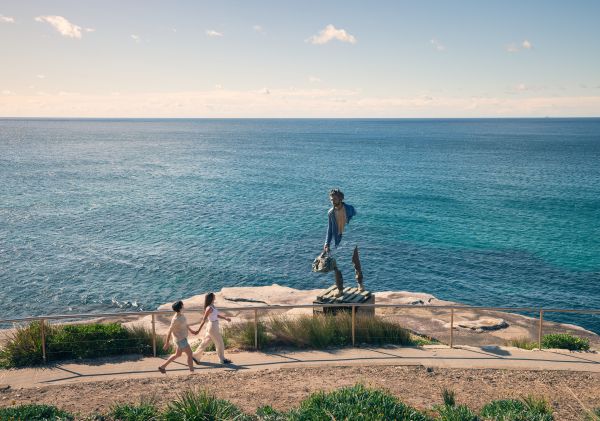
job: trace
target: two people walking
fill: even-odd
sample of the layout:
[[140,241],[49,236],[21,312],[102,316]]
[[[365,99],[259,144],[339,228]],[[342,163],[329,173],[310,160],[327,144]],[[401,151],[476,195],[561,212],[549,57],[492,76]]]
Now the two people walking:
[[[219,319],[230,321],[228,317],[221,315],[214,305],[215,297],[214,293],[209,293],[205,295],[204,315],[200,327],[194,331],[188,323],[183,312],[184,305],[182,301],[178,301],[173,304],[172,308],[175,313],[172,319],[163,349],[166,351],[169,347],[172,338],[176,349],[175,353],[170,356],[164,364],[157,368],[161,373],[165,373],[167,365],[185,353],[187,357],[187,361],[190,372],[194,373],[194,367],[193,363],[199,364],[204,351],[212,340],[215,345],[219,359],[222,364],[230,364],[232,361],[224,357],[224,344],[219,327]],[[204,338],[194,354],[187,340],[188,332],[197,335],[206,323],[208,323]]]

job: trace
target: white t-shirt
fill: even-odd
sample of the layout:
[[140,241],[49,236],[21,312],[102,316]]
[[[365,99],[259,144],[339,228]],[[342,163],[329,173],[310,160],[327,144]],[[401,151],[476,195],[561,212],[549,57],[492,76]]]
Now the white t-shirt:
[[184,315],[180,313],[176,313],[172,319],[170,326],[171,331],[174,338],[176,342],[188,337],[188,326],[187,321]]

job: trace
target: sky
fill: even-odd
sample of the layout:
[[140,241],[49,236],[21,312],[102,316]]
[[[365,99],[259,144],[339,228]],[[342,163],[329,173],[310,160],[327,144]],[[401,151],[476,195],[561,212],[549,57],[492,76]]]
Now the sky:
[[296,0],[258,1],[46,0],[42,1],[0,0],[0,117],[162,117],[169,118],[288,117],[361,118],[532,117],[600,117],[600,1],[580,1],[459,1]]

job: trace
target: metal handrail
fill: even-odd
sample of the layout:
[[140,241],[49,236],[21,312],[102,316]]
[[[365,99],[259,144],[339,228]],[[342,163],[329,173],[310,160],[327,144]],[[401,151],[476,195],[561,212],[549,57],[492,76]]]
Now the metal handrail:
[[[544,313],[565,313],[600,314],[600,309],[568,309],[533,307],[492,307],[461,305],[435,305],[417,306],[410,304],[383,304],[334,303],[330,304],[269,305],[234,307],[217,307],[222,311],[254,311],[254,340],[255,348],[258,349],[258,311],[294,309],[301,308],[332,308],[347,307],[351,309],[352,319],[352,345],[355,346],[355,333],[356,327],[355,318],[357,308],[404,308],[413,309],[417,308],[438,309],[446,309],[451,311],[450,327],[450,347],[454,348],[454,316],[456,310],[471,310],[513,312],[532,312],[539,313],[538,342],[538,348],[542,350],[542,345]],[[47,362],[47,354],[45,336],[45,325],[48,320],[83,319],[112,317],[135,316],[139,317],[151,315],[153,356],[156,356],[156,335],[155,324],[157,315],[171,315],[173,311],[163,310],[127,312],[68,314],[34,316],[12,319],[0,319],[0,324],[31,322],[39,321],[41,325],[41,334],[43,361]],[[192,309],[186,309],[186,313],[203,313],[202,309]]]
[[[546,313],[570,313],[593,314],[600,314],[600,309],[567,309],[535,307],[492,307],[461,305],[431,305],[419,306],[411,304],[383,304],[343,303],[334,303],[332,304],[309,304],[287,305],[275,305],[232,307],[217,307],[222,311],[276,310],[302,308],[345,307],[390,308],[425,308],[432,309],[477,310],[511,312],[536,312],[543,311]],[[126,312],[94,313],[66,314],[33,316],[11,319],[0,319],[0,324],[5,323],[13,323],[33,321],[48,320],[73,319],[133,316],[160,315],[170,315],[174,312],[170,310],[157,310],[153,311]],[[203,309],[186,309],[187,313],[197,312],[202,313]]]

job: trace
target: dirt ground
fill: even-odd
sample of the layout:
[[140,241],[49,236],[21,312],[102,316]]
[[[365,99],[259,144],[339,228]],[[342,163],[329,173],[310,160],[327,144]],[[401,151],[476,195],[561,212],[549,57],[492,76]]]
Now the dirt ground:
[[193,388],[207,389],[220,398],[228,399],[251,414],[259,407],[268,404],[277,409],[285,410],[297,405],[312,392],[320,390],[330,390],[360,382],[368,386],[386,389],[406,403],[420,409],[430,409],[433,405],[441,403],[441,391],[445,388],[454,389],[458,403],[467,405],[474,410],[478,410],[486,403],[495,399],[524,397],[529,394],[545,398],[554,408],[556,420],[582,420],[586,409],[600,407],[600,374],[581,372],[494,370],[436,369],[429,370],[421,366],[379,366],[353,367],[313,367],[267,370],[255,372],[229,371],[203,373],[200,369],[193,375],[140,379],[116,380],[41,387],[28,389],[9,389],[0,391],[0,406],[28,403],[46,403],[85,416],[96,413],[107,413],[114,402],[137,403],[146,398],[154,399],[161,406],[176,398],[178,393]]

